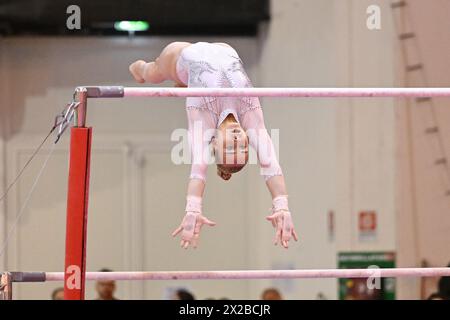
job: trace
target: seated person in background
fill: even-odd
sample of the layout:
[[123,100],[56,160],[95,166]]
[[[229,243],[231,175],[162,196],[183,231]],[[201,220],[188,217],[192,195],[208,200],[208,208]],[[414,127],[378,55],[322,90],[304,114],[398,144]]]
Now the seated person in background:
[[261,299],[264,300],[283,300],[281,293],[278,290],[274,288],[269,288],[265,290],[264,290],[261,296]]
[[445,297],[443,297],[438,293],[434,293],[430,295],[427,299],[428,300],[447,300],[443,298]]
[[[430,295],[427,299],[428,300],[450,300],[450,277],[448,276],[444,276],[439,279],[438,286],[438,291]],[[450,268],[450,262],[446,267]]]
[[55,289],[54,289],[52,293],[51,298],[53,300],[64,300],[64,289],[65,288],[59,287]]
[[[443,297],[443,299],[448,300],[450,300],[450,276],[445,276],[447,277],[441,277],[438,284],[438,291],[439,295]],[[449,268],[450,268],[450,263],[446,266]]]
[[187,290],[185,289],[179,289],[175,291],[173,296],[173,300],[195,300],[195,298],[193,294]]
[[[111,280],[98,280],[96,284],[96,289],[98,296],[95,300],[120,300],[113,296],[116,290],[116,285],[115,281]],[[112,270],[106,268],[102,268],[104,269],[99,270],[99,272],[111,272]]]

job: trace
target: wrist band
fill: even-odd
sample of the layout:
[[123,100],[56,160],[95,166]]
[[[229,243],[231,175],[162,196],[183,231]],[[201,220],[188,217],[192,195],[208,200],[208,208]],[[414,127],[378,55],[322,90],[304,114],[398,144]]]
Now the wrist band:
[[185,199],[187,200],[185,212],[194,212],[201,213],[202,205],[202,198],[200,197],[193,196],[189,196]]
[[289,212],[287,195],[283,195],[277,197],[272,200],[272,208],[273,212],[278,212],[276,211],[285,210]]

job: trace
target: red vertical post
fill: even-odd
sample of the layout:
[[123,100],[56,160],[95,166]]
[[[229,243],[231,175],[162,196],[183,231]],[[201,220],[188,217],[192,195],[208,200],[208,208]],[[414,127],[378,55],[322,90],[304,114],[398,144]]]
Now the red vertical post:
[[65,266],[64,287],[64,299],[69,300],[84,300],[85,291],[86,255],[87,233],[88,204],[89,186],[90,162],[92,132],[92,128],[84,127],[85,121],[86,111],[87,91],[83,88],[77,88],[76,98],[79,103],[75,119],[76,123],[71,129],[69,171],[67,208],[66,231]]

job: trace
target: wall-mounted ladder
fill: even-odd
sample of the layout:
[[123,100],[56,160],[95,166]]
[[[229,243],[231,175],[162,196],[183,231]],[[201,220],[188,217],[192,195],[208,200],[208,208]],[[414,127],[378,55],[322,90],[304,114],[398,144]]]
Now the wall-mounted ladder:
[[[429,85],[427,76],[416,32],[414,32],[414,26],[412,17],[406,0],[401,1],[392,1],[391,6],[394,17],[394,22],[398,31],[398,37],[403,58],[405,75],[405,86],[410,87],[428,87]],[[427,136],[427,144],[430,148],[430,155],[436,168],[439,170],[439,175],[442,182],[443,194],[450,196],[450,166],[446,150],[442,131],[439,125],[439,121],[435,104],[432,98],[417,98],[412,101],[411,107],[417,118],[423,126],[419,130]],[[411,133],[416,132],[414,129]]]

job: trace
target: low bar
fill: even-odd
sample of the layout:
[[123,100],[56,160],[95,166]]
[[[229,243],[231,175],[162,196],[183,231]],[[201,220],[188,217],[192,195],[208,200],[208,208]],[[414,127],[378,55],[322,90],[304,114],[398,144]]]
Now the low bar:
[[409,97],[428,97],[450,97],[450,88],[442,87],[444,88],[183,88],[161,87],[123,87],[123,97],[200,97],[205,96],[228,97],[300,97],[323,98],[354,97],[400,97],[404,98]]
[[[389,277],[435,277],[450,276],[450,268],[379,268],[357,269],[316,269],[294,270],[245,270],[223,271],[175,271],[143,272],[86,272],[86,280],[195,280],[248,279],[291,279],[314,278],[361,278],[378,277],[382,278]],[[45,281],[60,281],[64,280],[64,272],[45,272]],[[26,275],[22,278],[26,279]]]

